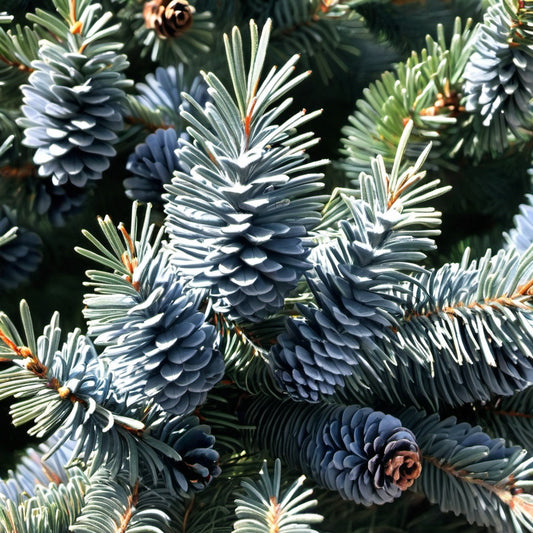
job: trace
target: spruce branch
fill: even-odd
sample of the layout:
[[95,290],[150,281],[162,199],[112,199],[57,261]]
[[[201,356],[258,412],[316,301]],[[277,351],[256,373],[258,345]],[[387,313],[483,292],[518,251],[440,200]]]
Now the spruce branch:
[[172,251],[171,261],[193,285],[208,288],[218,310],[226,310],[230,319],[237,320],[257,321],[280,310],[288,293],[295,287],[304,271],[311,267],[307,257],[313,244],[308,235],[309,229],[318,222],[318,212],[324,199],[314,193],[322,187],[320,174],[311,172],[324,161],[307,163],[305,150],[316,143],[311,134],[294,135],[294,130],[317,114],[296,113],[278,125],[274,122],[291,103],[291,98],[280,99],[305,77],[305,73],[290,79],[297,57],[293,58],[279,69],[273,68],[260,83],[271,25],[267,22],[260,35],[254,22],[250,23],[251,51],[248,73],[245,66],[241,35],[237,28],[225,39],[227,59],[232,81],[234,96],[213,73],[203,74],[212,100],[202,107],[191,98],[183,95],[192,106],[192,112],[182,111],[183,118],[192,125],[187,130],[193,141],[182,141],[178,156],[185,172],[177,172],[168,188],[166,226]]
[[69,479],[66,483],[58,484],[51,483],[48,487],[38,485],[33,496],[22,499],[18,502],[5,498],[0,493],[0,526],[4,532],[31,533],[45,533],[67,531],[72,519],[78,515],[82,508],[87,487],[90,482],[88,476],[81,470],[77,468],[70,469]]
[[335,189],[324,209],[322,222],[316,229],[317,233],[327,232],[323,238],[326,242],[334,236],[340,221],[354,219],[349,206],[356,199],[361,199],[379,213],[398,212],[399,220],[395,226],[397,230],[411,228],[410,233],[419,237],[433,237],[440,234],[438,227],[441,223],[441,213],[426,203],[450,191],[451,186],[439,186],[442,181],[438,179],[426,180],[427,171],[422,169],[426,165],[433,146],[430,142],[413,163],[409,164],[409,144],[413,134],[414,121],[408,120],[398,141],[394,158],[388,170],[383,158],[379,155],[370,160],[370,172],[361,172],[356,182],[352,182],[352,187]]
[[172,507],[176,505],[173,501],[173,495],[164,489],[145,489],[138,482],[131,487],[124,476],[113,477],[109,471],[101,469],[91,477],[89,486],[85,495],[83,507],[68,530],[79,533],[100,533],[104,531],[114,531],[124,533],[169,533],[171,529],[171,519],[175,517]]
[[272,19],[273,26],[272,37],[269,52],[274,61],[284,61],[297,51],[306,65],[315,70],[325,85],[334,77],[336,69],[348,70],[347,59],[359,55],[359,49],[353,44],[355,39],[362,31],[362,24],[353,7],[354,2],[344,2],[317,0],[282,0],[277,2],[252,5],[250,9],[250,17],[262,24],[268,19]]
[[510,443],[518,443],[526,449],[531,455],[533,451],[533,389],[530,385],[528,388],[513,395],[508,397],[499,397],[476,408],[477,422],[485,428],[487,432],[494,436],[504,437]]
[[[432,236],[439,233],[440,213],[422,203],[445,192],[447,188],[437,188],[439,181],[424,182],[425,172],[420,171],[429,151],[428,146],[413,166],[400,173],[402,162],[412,127],[410,122],[401,137],[392,170],[389,174],[380,155],[372,163],[373,175],[360,174],[360,194],[344,195],[347,214],[333,205],[330,222],[326,211],[325,240],[311,255],[316,266],[307,274],[307,282],[314,296],[314,305],[296,305],[303,318],[288,318],[286,332],[279,336],[269,355],[269,363],[281,387],[294,397],[315,402],[343,387],[347,377],[352,376],[362,389],[368,376],[373,381],[378,374],[390,372],[390,365],[396,366],[396,356],[382,344],[402,316],[404,291],[412,291],[413,274],[424,270],[419,264],[425,257],[425,252],[435,247]],[[337,231],[329,229],[340,216],[341,220]]]
[[70,438],[77,442],[72,454],[73,458],[80,456],[93,472],[103,465],[115,475],[120,471],[128,472],[130,486],[140,478],[153,485],[159,484],[174,492],[204,488],[218,472],[218,453],[212,449],[214,441],[207,426],[200,425],[196,417],[172,418],[152,405],[148,398],[129,407],[123,392],[113,387],[112,376],[107,370],[104,360],[98,357],[91,342],[78,331],[71,332],[61,348],[57,312],[36,341],[25,302],[20,305],[27,340],[25,344],[9,319],[1,314],[0,357],[13,361],[13,366],[0,372],[0,398],[15,396],[18,400],[11,408],[14,426],[33,420],[34,424],[27,432],[40,438],[62,431],[46,455],[51,455]]
[[170,533],[172,520],[176,518],[176,496],[163,488],[144,488],[138,482],[130,486],[127,477],[122,474],[116,476],[102,467],[88,477],[79,467],[71,467],[63,479],[42,485],[32,486],[26,497],[6,498],[0,493],[0,525],[3,531],[16,531],[22,533],[44,533],[68,531],[98,533],[116,531],[132,533],[139,532]]
[[448,418],[441,421],[437,415],[428,416],[410,409],[401,415],[407,427],[413,431],[420,446],[423,459],[422,473],[413,486],[413,490],[422,490],[431,501],[439,504],[441,510],[464,514],[469,521],[494,528],[498,531],[518,533],[530,531],[533,526],[533,497],[531,493],[531,476],[533,472],[533,459],[520,447],[506,447],[502,439],[492,439],[479,428],[465,423],[458,423],[454,417]]
[[508,396],[529,386],[532,372],[531,331],[531,248],[524,258],[512,251],[501,251],[493,256],[488,252],[481,260],[470,262],[466,253],[461,264],[449,264],[419,276],[417,287],[413,287],[411,304],[406,300],[405,315],[379,344],[383,351],[398,362],[388,370],[369,377],[368,391],[374,391],[365,397],[366,391],[355,379],[347,378],[343,394],[347,402],[364,397],[368,402],[376,390],[391,403],[429,405],[435,408],[443,404],[458,405],[479,400],[488,400],[495,394]]
[[364,97],[356,102],[356,109],[348,119],[349,124],[341,130],[345,136],[342,140],[343,167],[356,188],[359,171],[368,172],[370,159],[381,154],[386,164],[392,163],[398,143],[406,123],[412,119],[414,123],[413,134],[407,149],[408,161],[414,161],[430,141],[434,144],[429,161],[434,167],[449,166],[450,155],[457,149],[458,117],[465,112],[461,105],[459,95],[462,89],[462,75],[473,46],[473,36],[471,20],[463,24],[457,19],[448,45],[442,25],[437,27],[437,40],[427,35],[426,46],[419,54],[415,52],[404,62],[398,64],[394,73],[386,72],[363,92]]

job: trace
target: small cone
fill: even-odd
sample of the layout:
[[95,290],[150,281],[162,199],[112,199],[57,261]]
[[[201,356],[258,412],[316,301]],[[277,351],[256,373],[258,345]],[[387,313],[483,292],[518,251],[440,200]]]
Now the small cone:
[[152,0],[144,4],[143,13],[146,27],[155,31],[160,38],[175,38],[190,28],[193,22],[193,15],[196,9],[185,0]]

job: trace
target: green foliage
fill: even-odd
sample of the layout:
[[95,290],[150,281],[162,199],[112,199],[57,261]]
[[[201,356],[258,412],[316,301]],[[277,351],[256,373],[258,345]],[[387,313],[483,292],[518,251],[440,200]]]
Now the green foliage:
[[[26,82],[28,76],[32,69],[31,63],[38,57],[38,41],[40,36],[36,29],[32,29],[27,26],[16,25],[14,28],[6,30],[0,26],[0,95],[2,103],[2,107],[8,107],[13,105],[17,105],[20,101],[20,95],[18,88],[21,84]],[[0,24],[6,24],[12,21],[9,17],[5,16],[0,18]]]
[[353,44],[354,40],[362,31],[362,24],[351,3],[324,2],[320,0],[283,0],[266,2],[252,2],[247,15],[262,24],[270,17],[276,29],[273,33],[270,46],[271,61],[285,61],[295,49],[303,55],[306,65],[316,70],[322,81],[326,84],[339,69],[347,70],[346,57],[359,54],[358,48]]
[[413,51],[408,60],[397,65],[395,73],[385,72],[382,77],[364,91],[364,99],[357,100],[355,112],[348,119],[350,124],[341,130],[344,135],[342,152],[345,157],[343,163],[351,180],[356,180],[360,171],[368,172],[370,158],[380,154],[388,165],[392,162],[406,121],[413,120],[414,130],[407,149],[408,160],[413,161],[430,140],[434,145],[430,155],[430,162],[435,166],[446,165],[456,149],[458,116],[461,112],[459,98],[463,71],[472,49],[472,37],[471,20],[463,24],[459,18],[455,20],[452,36],[448,45],[443,26],[438,25],[436,41],[430,35],[426,39],[426,48],[419,54]]

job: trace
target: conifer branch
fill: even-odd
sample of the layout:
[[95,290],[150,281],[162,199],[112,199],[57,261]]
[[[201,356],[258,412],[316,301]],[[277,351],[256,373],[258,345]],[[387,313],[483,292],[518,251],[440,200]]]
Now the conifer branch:
[[[483,525],[495,527],[501,531],[527,531],[531,529],[533,518],[528,480],[532,475],[533,460],[528,456],[526,451],[518,447],[506,448],[502,439],[492,439],[477,427],[473,427],[465,423],[458,423],[453,417],[440,421],[437,415],[428,418],[425,413],[415,413],[413,409],[403,413],[402,418],[415,435],[421,447],[424,464],[420,478],[415,482],[414,489],[423,491],[432,502],[438,503],[443,511],[448,510],[465,514],[468,520]],[[445,503],[440,496],[444,490],[448,495]],[[476,499],[483,501],[483,505],[472,505]]]
[[[447,531],[480,533],[482,527],[505,533],[533,531],[532,395],[533,371],[533,223],[527,167],[531,158],[531,77],[533,0],[464,1],[358,0],[203,1],[169,0],[48,0],[33,12],[29,0],[4,0],[0,22],[0,157],[0,209],[0,398],[10,399],[12,421],[47,442],[25,453],[0,486],[0,530],[34,533],[84,531],[213,533],[315,531],[312,494],[301,486],[301,474],[320,487],[315,493],[325,530],[343,533],[369,528],[421,533]],[[76,250],[89,262],[81,320],[73,312],[63,333],[57,312],[38,336],[50,295],[68,313],[80,303],[70,282],[79,263],[64,257],[77,226],[92,228],[92,210],[110,214],[97,220],[100,231],[83,230],[88,243]],[[352,111],[341,142],[343,160],[319,172],[336,151],[335,128]],[[13,301],[24,291],[41,299],[31,312],[23,299],[20,326],[13,321]],[[133,204],[130,219],[116,225],[126,206],[114,196],[122,184]],[[306,127],[314,118],[323,143]],[[518,203],[524,202],[511,230],[507,228]],[[455,416],[480,422],[481,428],[457,421]],[[442,510],[464,515],[459,519],[438,515]],[[280,460],[292,469],[281,480]]]
[[[227,310],[229,318],[237,320],[257,321],[280,310],[288,293],[295,287],[304,271],[311,267],[307,260],[311,246],[308,230],[318,221],[318,210],[325,199],[315,194],[321,187],[320,174],[310,172],[325,161],[306,163],[305,150],[316,142],[311,135],[294,135],[294,130],[305,123],[317,113],[299,112],[276,126],[275,121],[291,102],[290,98],[277,102],[308,74],[302,74],[290,80],[297,57],[293,58],[279,69],[272,68],[259,86],[269,35],[269,22],[260,35],[254,22],[250,22],[251,52],[249,72],[245,72],[241,39],[238,30],[233,31],[231,43],[227,36],[227,56],[235,97],[212,72],[204,75],[212,100],[203,107],[189,97],[185,96],[193,112],[182,111],[182,117],[192,125],[187,129],[194,142],[183,141],[178,156],[185,171],[177,173],[168,189],[166,227],[172,252],[171,260],[184,278],[191,279],[192,285],[208,288],[217,308]],[[191,240],[193,234],[203,238]]]

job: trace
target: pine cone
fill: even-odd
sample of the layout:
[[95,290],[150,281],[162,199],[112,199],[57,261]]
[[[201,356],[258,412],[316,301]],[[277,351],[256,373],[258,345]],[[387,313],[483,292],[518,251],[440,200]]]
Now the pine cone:
[[[22,282],[26,280],[30,274],[36,270],[42,258],[41,249],[41,239],[37,234],[23,228],[19,227],[15,238],[0,246],[0,292],[14,289]],[[0,237],[4,236],[12,228],[16,226],[16,222],[8,209],[4,206],[0,206]]]
[[[124,184],[126,195],[129,199],[162,204],[162,195],[165,191],[163,186],[171,181],[174,171],[181,169],[178,158],[175,153],[178,143],[178,137],[176,132],[173,128],[165,129],[159,128],[153,133],[147,136],[144,143],[137,145],[134,152],[129,156],[126,169],[134,175],[125,179]],[[187,136],[183,132],[181,136]]]
[[144,81],[136,84],[137,94],[136,98],[139,103],[151,109],[157,109],[160,114],[162,125],[175,128],[179,132],[184,131],[185,125],[181,117],[180,108],[186,111],[191,112],[191,104],[182,98],[182,93],[186,91],[199,105],[204,106],[208,99],[207,85],[199,74],[191,80],[186,79],[184,66],[182,62],[178,66],[159,67],[152,73],[147,74]]
[[342,498],[367,506],[375,504],[380,505],[400,497],[403,491],[412,486],[421,473],[421,452],[413,432],[405,427],[398,418],[370,408],[356,405],[344,406],[329,404],[312,405],[298,404],[288,401],[278,402],[267,396],[260,396],[244,409],[243,423],[256,427],[254,438],[260,448],[269,449],[274,455],[284,459],[290,466],[296,468],[322,486],[338,492]]
[[[232,158],[219,154],[215,156],[219,165],[207,180],[202,174],[204,166],[195,164],[202,155],[196,145],[184,140],[178,153],[184,172],[178,172],[172,180],[165,209],[167,213],[167,227],[173,252],[171,260],[185,278],[192,279],[194,286],[210,289],[212,297],[216,299],[215,310],[224,312],[229,319],[257,322],[281,309],[285,298],[296,286],[303,273],[312,266],[307,258],[314,244],[308,235],[308,229],[317,223],[317,206],[321,205],[321,197],[302,198],[304,194],[321,186],[316,181],[316,174],[292,177],[292,170],[304,162],[304,155],[287,156],[283,168],[276,160],[279,156],[279,148],[265,149],[261,147],[250,149]],[[278,168],[282,168],[285,174],[278,174]]]
[[158,36],[163,39],[176,37],[190,28],[193,22],[193,15],[196,9],[185,0],[152,0],[144,4],[143,15],[146,27],[155,31]]
[[62,185],[55,185],[48,179],[36,178],[33,191],[34,203],[34,210],[40,215],[46,214],[51,224],[56,227],[61,227],[65,226],[67,218],[81,211],[86,199],[88,186],[82,188],[74,186],[72,183],[68,182]]
[[335,410],[322,428],[311,436],[302,447],[306,446],[306,457],[313,477],[323,485],[332,490],[337,490],[344,499],[367,505],[388,503],[400,496],[401,492],[412,485],[421,472],[421,460],[419,448],[411,431],[401,426],[401,422],[397,418],[369,408],[360,408],[356,405]]
[[215,438],[210,432],[210,427],[204,424],[200,424],[198,417],[194,416],[181,417],[181,416],[169,418],[165,417],[150,425],[150,436],[161,441],[170,446],[180,455],[181,459],[176,460],[167,456],[162,459],[170,474],[169,480],[176,490],[187,492],[203,490],[211,483],[212,479],[219,476],[221,472],[219,464],[219,454],[213,447],[215,443]]
[[214,326],[205,322],[205,314],[199,310],[201,293],[184,289],[175,271],[168,263],[168,254],[160,253],[153,259],[149,253],[136,269],[140,291],[134,295],[114,295],[111,299],[115,314],[113,319],[102,320],[98,318],[100,306],[108,306],[110,301],[106,294],[102,300],[99,295],[86,295],[87,306],[86,315],[89,319],[89,334],[96,336],[95,343],[106,346],[103,352],[110,362],[110,371],[115,372],[118,388],[132,397],[139,394],[153,398],[167,412],[178,415],[189,413],[206,400],[207,392],[222,378],[224,371],[224,361],[219,351],[213,347],[216,335]]
[[392,230],[400,215],[394,209],[386,213],[373,213],[369,205],[360,200],[353,207],[357,209],[359,225],[347,222],[341,223],[340,228],[344,235],[315,255],[316,267],[306,276],[309,286],[314,295],[318,308],[303,305],[297,306],[304,319],[288,319],[285,332],[278,337],[278,344],[273,346],[269,356],[269,364],[281,388],[294,398],[311,402],[318,402],[321,396],[331,395],[345,385],[344,377],[352,375],[354,380],[368,373],[372,376],[376,369],[381,368],[387,356],[378,347],[377,340],[386,336],[400,310],[394,295],[387,294],[383,288],[387,282],[387,265],[395,259],[394,253],[397,245],[394,241]]
[[[487,10],[484,23],[480,28],[475,45],[475,50],[464,70],[466,105],[467,112],[477,112],[481,117],[483,126],[488,127],[496,121],[503,127],[508,126],[514,131],[529,120],[528,103],[533,95],[533,62],[527,34],[523,35],[522,25],[518,17],[512,15],[503,3],[496,3]],[[515,27],[516,31],[510,32]]]
[[99,180],[110,165],[110,158],[116,154],[113,144],[118,140],[118,134],[123,128],[122,112],[126,97],[124,90],[130,83],[121,72],[129,66],[125,56],[108,50],[90,54],[69,52],[63,43],[54,43],[45,41],[39,52],[40,59],[33,62],[34,70],[28,79],[28,83],[20,88],[24,96],[22,110],[24,116],[18,119],[19,125],[25,129],[23,144],[36,150],[33,159],[38,168],[39,177],[51,176],[54,185],[63,185],[69,182],[80,188],[84,188],[89,180]]

